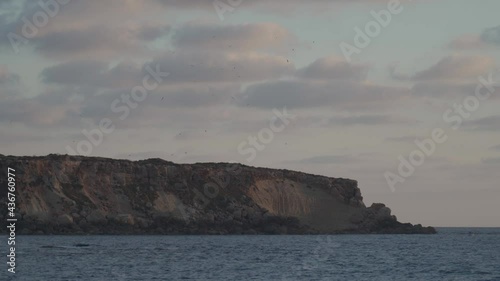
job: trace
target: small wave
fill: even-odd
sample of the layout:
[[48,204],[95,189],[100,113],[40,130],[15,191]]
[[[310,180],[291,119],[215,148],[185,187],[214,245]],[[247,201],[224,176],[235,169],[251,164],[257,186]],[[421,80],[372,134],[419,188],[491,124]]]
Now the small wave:
[[40,248],[49,249],[61,249],[74,248],[72,247],[66,246],[62,246],[48,245],[42,245],[44,246],[40,246]]
[[84,247],[88,247],[91,245],[89,244],[78,243],[70,246],[64,246],[48,245],[44,245],[40,246],[40,248],[45,249],[76,249]]
[[89,244],[81,243],[77,243],[72,246],[77,247],[88,247],[91,245]]

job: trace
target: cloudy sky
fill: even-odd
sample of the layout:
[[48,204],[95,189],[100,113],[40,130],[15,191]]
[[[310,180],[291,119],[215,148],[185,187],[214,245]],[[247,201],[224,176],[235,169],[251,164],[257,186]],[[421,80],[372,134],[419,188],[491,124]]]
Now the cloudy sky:
[[[44,0],[45,8],[36,1],[18,1],[0,0],[0,153],[9,155],[84,154],[117,158],[138,159],[157,157],[180,163],[207,162],[240,162],[248,165],[291,169],[329,176],[358,179],[366,203],[385,202],[401,220],[437,226],[500,226],[500,188],[498,183],[500,166],[500,71],[500,25],[498,1],[430,0],[393,2],[382,0],[241,1],[179,0],[122,1]],[[426,156],[414,140],[429,144],[435,130],[440,130],[441,142]],[[411,175],[397,171],[403,158],[408,160],[411,155],[418,164]],[[286,122],[275,116],[285,108],[289,116]]]

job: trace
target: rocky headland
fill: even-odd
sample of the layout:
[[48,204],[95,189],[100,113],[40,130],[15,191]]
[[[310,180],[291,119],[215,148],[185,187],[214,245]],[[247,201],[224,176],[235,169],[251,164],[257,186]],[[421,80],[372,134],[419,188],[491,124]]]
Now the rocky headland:
[[[178,164],[159,159],[135,161],[64,155],[51,155],[39,157],[0,156],[0,219],[5,222],[8,214],[7,203],[7,167],[15,169],[16,187],[15,195],[16,201],[17,233],[22,234],[332,234],[355,233],[429,234],[436,233],[435,228],[398,222],[390,209],[383,204],[376,204],[366,207],[355,180],[327,177],[292,171],[250,167],[238,164],[218,163]],[[7,228],[2,226],[0,233],[6,233]]]

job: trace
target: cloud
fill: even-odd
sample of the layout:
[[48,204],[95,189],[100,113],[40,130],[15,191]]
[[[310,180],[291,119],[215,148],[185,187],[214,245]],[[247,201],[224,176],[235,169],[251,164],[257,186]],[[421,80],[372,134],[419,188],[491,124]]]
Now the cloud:
[[160,89],[156,92],[156,96],[161,97],[160,99],[163,103],[155,103],[156,106],[169,107],[201,107],[214,106],[226,103],[230,100],[234,99],[233,95],[239,92],[240,85],[224,85],[210,85],[205,87],[193,85],[189,85],[178,87],[168,87]]
[[60,64],[43,69],[40,75],[41,80],[46,83],[73,84],[94,84],[98,80],[100,76],[107,68],[107,63],[100,61],[91,60],[93,61],[73,61]]
[[[113,66],[107,62],[96,60],[77,60],[61,63],[43,69],[39,76],[44,83],[80,87],[84,86],[97,88],[99,87],[121,89],[138,85],[148,73],[145,69],[146,64],[155,69],[157,64],[161,72],[170,72],[168,85],[197,83],[204,84],[208,87],[212,83],[238,84],[244,82],[260,81],[279,78],[284,75],[290,75],[294,73],[294,67],[283,58],[276,56],[252,53],[215,53],[194,51],[196,52],[183,52],[169,53],[148,62],[141,66],[133,62],[123,61]],[[198,88],[193,92],[200,92]],[[166,86],[165,82],[160,88]]]
[[15,98],[20,94],[21,78],[18,74],[10,72],[7,68],[0,65],[0,100],[6,100],[10,99]]
[[[163,7],[154,1],[130,0],[110,0],[106,1],[96,0],[87,0],[85,1],[65,1],[70,3],[61,6],[60,12],[52,20],[47,27],[50,30],[66,29],[67,28],[71,29],[80,27],[93,25],[98,22],[107,23],[102,26],[123,26],[132,23],[147,23],[151,20],[153,20],[155,15],[160,15],[166,11],[158,8]],[[34,9],[30,10],[25,8],[25,16],[31,18],[34,11],[42,10],[38,2],[30,1],[25,2],[34,2],[30,4]],[[56,26],[64,23],[64,26]]]
[[[208,108],[214,106],[223,105],[234,99],[230,97],[239,91],[239,85],[235,84],[223,84],[203,85],[194,84],[172,85],[168,84],[151,92],[145,100],[140,103],[140,108],[133,111],[164,110],[170,110],[173,108],[198,110],[203,107]],[[105,117],[110,114],[110,106],[115,99],[121,100],[122,95],[130,94],[130,89],[117,90],[112,89],[101,93],[99,96],[94,96],[87,98],[81,108],[82,114],[86,117],[90,117],[94,116],[98,118]]]
[[[169,28],[164,19],[158,22],[154,16],[159,12],[154,9],[163,6],[150,1],[126,0],[128,1],[111,0],[107,1],[89,0],[87,1],[70,1],[66,4],[60,4],[56,6],[42,7],[41,3],[48,3],[44,1],[16,1],[16,4],[4,4],[2,8],[10,13],[0,13],[0,45],[11,47],[11,37],[7,34],[14,34],[25,39],[15,41],[16,49],[23,47],[26,43],[42,54],[52,58],[84,58],[107,57],[144,54],[148,49],[148,43],[168,34]],[[42,24],[33,24],[41,20],[40,15],[45,15],[48,19]]]
[[274,81],[255,84],[248,87],[242,94],[242,100],[239,105],[246,105],[255,107],[272,108],[285,106],[290,108],[311,107],[319,107],[324,106],[345,109],[362,109],[382,107],[390,107],[408,97],[409,91],[405,88],[384,86],[368,83],[362,83],[349,81],[316,82],[312,81],[297,80],[299,81]]
[[389,137],[385,139],[386,141],[395,142],[399,142],[406,143],[413,142],[418,138],[415,136],[402,136],[398,137]]
[[314,109],[312,114],[306,110],[293,110],[300,113],[300,119],[295,122],[297,127],[312,128],[328,128],[345,129],[345,127],[353,128],[359,126],[376,126],[385,127],[391,125],[404,125],[413,124],[417,121],[406,118],[406,117],[395,114],[350,114],[336,115],[332,116],[332,112],[328,110],[318,110]]
[[202,49],[207,49],[221,51],[245,51],[261,49],[282,48],[289,46],[297,42],[297,38],[286,29],[279,25],[274,23],[256,23],[232,25],[217,25],[197,22],[184,25],[177,29],[173,37],[173,45],[177,48]]
[[[389,99],[397,100],[402,97],[400,89],[360,82],[365,79],[368,71],[368,65],[349,63],[335,57],[324,57],[316,60],[307,66],[297,70],[291,67],[282,74],[288,74],[293,80],[279,80],[277,76],[262,79],[267,81],[254,84],[247,87],[239,96],[238,105],[243,106],[270,108],[285,106],[292,107],[312,107],[329,105],[334,107],[338,103],[354,107],[363,107],[365,102],[377,103],[382,100]],[[365,100],[360,96],[366,95]],[[360,99],[356,105],[356,98]]]
[[368,66],[363,64],[349,63],[342,59],[335,57],[327,57],[318,59],[309,65],[303,68],[298,70],[297,75],[299,77],[307,79],[334,80],[362,80],[366,79],[368,70]]
[[37,102],[37,99],[22,99],[20,100],[12,100],[0,103],[0,121],[19,122],[29,126],[52,125],[56,125],[66,120],[67,114],[74,109],[67,105],[62,106],[58,105]]
[[454,39],[449,43],[449,47],[453,49],[466,50],[481,49],[494,46],[500,46],[500,25],[495,27],[487,28],[483,30],[480,34],[464,34]]
[[43,69],[39,76],[44,83],[53,84],[98,87],[131,87],[138,84],[143,76],[141,67],[134,63],[130,62],[121,62],[110,68],[109,63],[95,60],[75,60],[59,64]]
[[62,86],[58,87],[49,87],[42,89],[40,93],[33,97],[28,97],[19,95],[15,98],[5,100],[0,103],[0,122],[5,121],[21,123],[27,127],[50,126],[55,126],[61,129],[65,126],[73,127],[81,127],[81,117],[80,113],[82,107],[89,98],[94,96],[94,87],[82,87],[76,91],[73,87],[67,86]]
[[21,78],[19,74],[9,72],[7,68],[0,65],[0,85],[15,84],[21,83],[20,82]]
[[404,118],[388,115],[378,114],[380,115],[367,115],[351,116],[333,117],[329,119],[329,124],[333,125],[348,126],[362,125],[369,126],[383,125],[392,124],[406,124],[410,123],[409,120],[405,120]]
[[[115,117],[110,108],[114,99],[122,100],[122,95],[130,94],[131,88],[141,83],[146,73],[144,65],[125,61],[113,64],[98,60],[73,60],[47,67],[40,72],[39,76],[45,87],[40,94],[32,98],[25,98],[1,104],[0,120],[20,122],[28,126],[66,126],[81,127],[82,120],[96,122],[105,117]],[[247,81],[259,81],[278,78],[284,74],[294,72],[294,67],[282,58],[269,55],[250,53],[240,53],[232,54],[196,52],[177,52],[177,54],[168,53],[147,63],[153,65],[158,64],[162,72],[170,72],[175,79],[170,79],[151,92],[147,99],[134,111],[135,120],[127,120],[123,126],[131,126],[153,118],[157,124],[161,124],[167,110],[178,109],[210,107],[234,103],[235,97],[240,91],[241,83]],[[196,122],[187,118],[195,118],[198,123],[208,116],[192,116],[186,115],[183,124]],[[3,70],[0,77],[8,77]]]
[[480,35],[474,34],[464,34],[454,39],[449,43],[449,47],[453,49],[462,50],[469,50],[482,48],[488,46],[482,40]]
[[326,156],[317,156],[303,159],[298,161],[298,162],[302,163],[321,164],[344,164],[356,162],[358,160],[353,157],[349,155],[330,155]]
[[478,119],[469,121],[468,122],[464,124],[466,128],[466,129],[470,130],[479,131],[490,131],[499,132],[500,130],[500,115],[494,115],[496,116],[491,116]]
[[169,32],[169,27],[160,25],[145,25],[138,26],[118,27],[115,28],[107,26],[93,26],[76,29],[69,29],[51,32],[31,39],[36,51],[51,58],[70,57],[73,59],[81,57],[89,58],[104,57],[108,59],[110,58],[133,54],[140,55],[150,50],[147,44],[165,35]]
[[485,158],[481,160],[481,163],[489,165],[496,165],[500,164],[500,157],[496,157],[498,158]]
[[[463,80],[472,80],[477,79],[478,76],[483,75],[493,70],[495,66],[495,62],[491,57],[483,56],[465,56],[452,55],[443,58],[434,65],[413,75],[403,74],[397,72],[395,65],[390,66],[389,69],[391,77],[396,80],[424,81],[429,84],[429,81],[436,81],[443,82],[458,81],[463,83]],[[438,85],[438,83],[434,83],[434,85]]]
[[410,78],[417,81],[428,80],[448,80],[475,79],[479,76],[491,71],[494,66],[494,60],[489,57],[481,56],[449,56],[442,59],[434,65],[427,69],[416,73],[416,74]]
[[497,27],[493,27],[485,29],[482,33],[480,37],[483,42],[490,44],[496,45],[500,45],[500,26],[495,26]]
[[195,51],[182,51],[174,53],[168,53],[151,61],[149,65],[158,65],[162,71],[170,72],[169,78],[176,83],[224,82],[242,82],[257,81],[278,78],[284,75],[293,73],[294,69],[293,65],[287,62],[285,58],[277,56],[254,53],[227,53]]
[[[462,99],[465,97],[475,95],[478,89],[482,92],[487,90],[483,88],[478,88],[478,86],[482,84],[480,77],[485,80],[490,81],[488,78],[491,74],[491,79],[492,87],[495,88],[499,86],[495,76],[496,72],[492,70],[489,74],[485,73],[475,76],[470,77],[471,79],[464,78],[463,81],[457,80],[433,80],[417,81],[411,88],[412,94],[416,97],[425,97],[437,99]],[[498,95],[492,95],[489,99],[494,100],[498,98]]]
[[473,95],[479,82],[473,83],[454,81],[423,81],[415,83],[412,87],[412,94],[416,96],[423,97],[442,98],[465,97],[463,96]]
[[491,150],[500,150],[500,145],[496,145],[498,146],[494,146],[489,149]]
[[343,165],[357,163],[362,161],[359,157],[360,156],[346,155],[320,155],[322,156],[317,156],[306,158],[300,160],[292,161],[292,163],[307,164],[341,164]]
[[130,117],[123,121],[118,118],[123,112],[117,113],[111,109],[114,101],[121,101],[120,106],[125,105],[123,97],[131,94],[131,88],[115,88],[97,89],[91,86],[74,87],[70,85],[65,85],[54,87],[49,87],[39,95],[31,98],[21,98],[9,100],[3,100],[0,104],[0,122],[18,122],[27,127],[34,127],[57,128],[63,130],[74,128],[84,128],[92,124],[97,126],[102,118],[110,118],[122,128],[138,128],[145,125],[152,127],[172,128],[172,125],[189,127],[209,124],[218,120],[234,122],[235,125],[240,126],[245,123],[244,117],[239,123],[233,114],[226,116],[224,110],[235,108],[233,95],[239,91],[240,86],[236,84],[216,84],[212,85],[194,84],[175,84],[162,87],[150,92],[146,99],[138,103],[131,101],[136,105],[130,108]]
[[[296,6],[305,7],[312,6],[309,4],[324,5],[328,5],[332,3],[345,3],[349,2],[368,3],[385,3],[384,0],[314,0],[309,1],[307,4],[305,2],[298,0],[275,0],[271,1],[261,0],[254,0],[228,1],[222,0],[221,2],[224,4],[236,3],[240,3],[240,5],[234,4],[233,6],[255,7],[261,5],[266,5],[266,7],[272,6],[273,7],[278,7],[281,9],[272,9],[272,11],[279,11],[288,10],[288,5],[292,5]],[[207,9],[214,10],[213,0],[191,0],[187,1],[183,0],[156,0],[160,3],[164,4],[168,8],[200,9],[204,10]]]

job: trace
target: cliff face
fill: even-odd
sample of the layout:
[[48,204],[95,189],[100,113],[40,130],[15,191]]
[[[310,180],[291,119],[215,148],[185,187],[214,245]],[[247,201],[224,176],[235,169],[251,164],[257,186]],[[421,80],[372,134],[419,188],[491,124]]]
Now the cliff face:
[[255,234],[259,233],[276,234],[333,233],[434,233],[435,229],[399,223],[388,208],[381,204],[373,204],[370,208],[365,207],[357,182],[353,180],[312,175],[293,171],[256,168],[235,164],[212,163],[180,165],[158,159],[135,161],[55,155],[40,157],[17,157],[0,155],[1,186],[0,201],[0,219],[4,222],[7,215],[7,167],[15,169],[16,181],[16,209],[18,220],[18,232],[27,234],[74,233],[130,234],[137,233],[172,234]]

